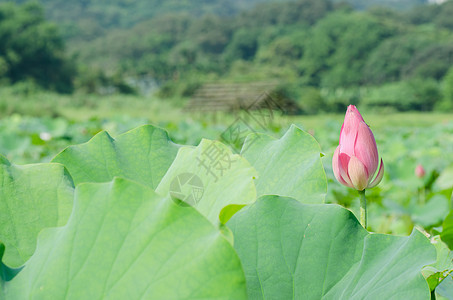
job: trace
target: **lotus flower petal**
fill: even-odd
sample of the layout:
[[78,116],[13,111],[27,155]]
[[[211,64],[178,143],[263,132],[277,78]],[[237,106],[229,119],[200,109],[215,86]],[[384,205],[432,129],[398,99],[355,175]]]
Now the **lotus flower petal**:
[[367,188],[372,188],[378,185],[381,181],[383,177],[384,173],[384,164],[382,158],[381,158],[379,170],[376,176],[368,186]]
[[340,135],[340,143],[339,141],[340,148],[340,152],[347,154],[351,156],[355,155],[354,150],[357,137],[359,123],[361,122],[361,116],[359,119],[354,112],[350,111],[348,107],[348,111],[346,113],[343,126]]
[[358,126],[358,130],[357,139],[354,147],[355,151],[355,155],[365,166],[369,175],[371,176],[374,175],[377,169],[379,162],[378,152],[374,136],[372,132],[368,126],[365,122],[360,122]]
[[352,183],[348,173],[348,165],[350,161],[350,157],[346,154],[342,153],[340,153],[338,163],[339,161],[339,167],[340,175],[341,177],[348,187],[354,188],[354,186]]
[[338,146],[335,151],[333,156],[332,165],[335,178],[342,184],[348,186],[348,185],[343,179],[341,176],[341,174],[339,164],[339,146]]
[[364,165],[359,159],[354,156],[353,155],[350,159],[348,166],[348,173],[354,188],[360,191],[364,189],[368,186],[368,174],[366,169]]

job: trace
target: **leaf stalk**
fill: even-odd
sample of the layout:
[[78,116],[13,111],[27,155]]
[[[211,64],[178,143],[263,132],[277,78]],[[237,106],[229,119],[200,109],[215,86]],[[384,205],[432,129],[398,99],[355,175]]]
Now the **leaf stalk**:
[[362,226],[366,229],[367,227],[367,206],[365,193],[365,189],[361,191],[358,191],[360,198],[360,222]]

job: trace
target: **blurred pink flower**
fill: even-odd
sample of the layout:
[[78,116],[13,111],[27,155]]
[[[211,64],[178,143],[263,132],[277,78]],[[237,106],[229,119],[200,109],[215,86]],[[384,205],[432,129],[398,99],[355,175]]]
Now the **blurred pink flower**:
[[420,164],[416,166],[415,170],[415,174],[418,178],[422,178],[424,177],[426,173],[425,170],[421,164]]
[[342,184],[360,191],[365,189],[374,187],[379,184],[383,177],[384,171],[384,165],[382,159],[379,161],[377,146],[372,132],[357,109],[354,105],[350,105],[347,110],[342,128],[340,134],[339,145],[334,152],[332,164],[334,174],[337,180]]

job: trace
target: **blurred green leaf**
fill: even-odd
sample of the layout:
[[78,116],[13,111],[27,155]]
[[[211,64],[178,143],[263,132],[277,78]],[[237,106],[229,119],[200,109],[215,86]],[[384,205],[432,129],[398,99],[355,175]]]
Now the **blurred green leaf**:
[[444,195],[438,194],[432,197],[428,202],[422,205],[417,206],[413,209],[412,216],[414,222],[420,224],[425,228],[429,228],[436,225],[440,224],[448,214],[449,204],[449,200]]
[[435,183],[435,186],[439,189],[448,189],[453,187],[453,165],[450,165],[441,172]]
[[450,249],[453,249],[453,209],[444,220],[442,225],[443,229],[440,235],[442,241],[446,243]]

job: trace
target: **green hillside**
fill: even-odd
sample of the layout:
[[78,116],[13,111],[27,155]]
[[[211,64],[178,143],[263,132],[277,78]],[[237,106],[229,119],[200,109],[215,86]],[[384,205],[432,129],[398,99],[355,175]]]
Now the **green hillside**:
[[[425,4],[403,11],[380,7],[358,10],[347,4],[333,3],[328,0],[300,0],[292,1],[260,3],[248,9],[225,15],[205,13],[219,8],[219,1],[196,8],[184,2],[197,11],[193,14],[179,9],[170,10],[171,2],[156,4],[155,16],[134,24],[120,22],[120,17],[109,25],[100,26],[108,8],[99,13],[100,18],[81,19],[76,27],[69,17],[78,13],[69,9],[66,28],[53,18],[55,25],[46,20],[38,3],[17,6],[11,3],[0,5],[0,85],[31,83],[45,89],[69,92],[73,90],[86,93],[142,93],[144,81],[158,88],[157,97],[178,99],[190,97],[197,88],[207,82],[243,82],[269,80],[281,82],[280,93],[303,102],[303,112],[313,113],[327,108],[333,112],[350,103],[365,103],[372,108],[391,107],[397,110],[414,110],[453,109],[453,60],[453,0],[440,4]],[[122,8],[124,12],[137,7],[140,1],[134,1]],[[95,4],[87,1],[85,9],[92,10]],[[123,20],[132,20],[132,15],[125,14]],[[238,0],[236,9],[243,5]],[[73,32],[69,39],[69,28]],[[70,4],[61,2],[62,7]],[[66,39],[60,35],[66,33]]]
[[[48,18],[58,23],[65,38],[70,39],[92,39],[101,35],[105,34],[106,30],[113,28],[128,28],[143,21],[169,14],[186,13],[192,16],[199,16],[210,14],[221,16],[230,16],[235,15],[244,10],[252,8],[258,4],[267,2],[280,3],[288,2],[292,0],[184,0],[168,0],[164,1],[158,0],[76,0],[72,1],[62,0],[38,0],[37,2],[43,5]],[[398,9],[407,9],[419,4],[427,3],[427,0],[334,0],[333,3],[349,3],[356,9],[362,10],[375,6],[383,6]],[[28,2],[28,0],[0,0],[0,2],[14,2],[20,4]]]
[[[66,38],[80,38],[89,39],[104,34],[106,30],[113,28],[128,28],[142,21],[169,14],[173,14],[183,12],[195,16],[199,16],[207,14],[213,14],[221,16],[229,16],[234,15],[241,11],[252,7],[259,3],[273,1],[271,0],[192,0],[188,1],[174,0],[168,0],[164,1],[158,0],[80,0],[73,1],[58,0],[39,0],[38,2],[44,6],[48,18],[58,23],[62,28],[62,32]],[[0,2],[14,2],[20,4],[27,2],[27,0],[19,0],[7,1],[1,0]]]
[[347,1],[341,0],[334,0],[335,3],[344,2],[348,3],[356,9],[361,10],[365,10],[372,7],[379,6],[399,10],[407,10],[412,8],[415,6],[428,3],[428,0],[345,0]]

